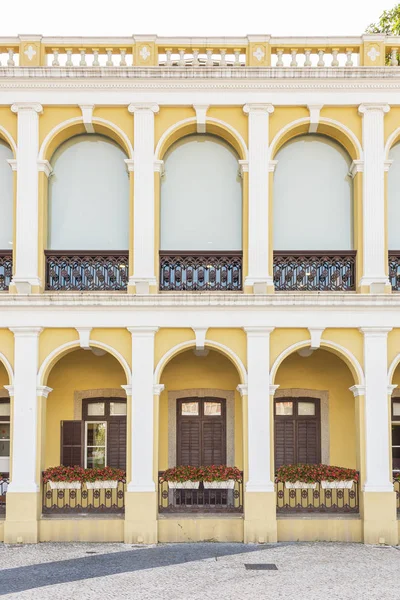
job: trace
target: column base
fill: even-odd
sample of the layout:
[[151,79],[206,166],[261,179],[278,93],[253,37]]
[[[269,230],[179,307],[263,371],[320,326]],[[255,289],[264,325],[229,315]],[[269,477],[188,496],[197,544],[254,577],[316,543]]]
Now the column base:
[[36,492],[28,493],[12,492],[8,492],[6,498],[6,519],[4,525],[4,542],[9,544],[22,543],[26,544],[31,543],[38,543],[39,539],[39,518],[41,506],[41,494]]
[[158,540],[157,503],[157,492],[126,492],[125,497],[125,512],[124,535],[124,543],[135,544],[141,543],[146,544],[156,544]]
[[276,498],[276,492],[245,492],[244,504],[245,508],[244,529],[244,543],[270,543],[277,542]]
[[378,544],[397,545],[399,540],[398,526],[396,510],[396,492],[362,492],[362,499],[363,525],[363,540],[365,544]]
[[25,295],[30,294],[41,293],[41,283],[40,279],[36,278],[18,278],[15,277],[11,280],[9,289],[10,293],[15,293]]
[[274,293],[275,289],[274,288],[274,284],[272,278],[268,277],[258,279],[250,277],[246,277],[244,284],[244,289],[245,293],[252,293],[258,295],[264,295]]
[[360,285],[360,292],[366,294],[384,294],[391,293],[391,284],[387,278],[378,278],[374,280],[369,278],[361,278]]
[[157,293],[157,280],[153,277],[146,278],[134,277],[130,277],[128,284],[128,293],[132,294],[143,295],[147,295]]

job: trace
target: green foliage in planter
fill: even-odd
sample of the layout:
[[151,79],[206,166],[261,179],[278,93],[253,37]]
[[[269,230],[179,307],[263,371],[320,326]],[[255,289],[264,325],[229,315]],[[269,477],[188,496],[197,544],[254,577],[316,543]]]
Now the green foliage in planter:
[[235,467],[229,467],[225,465],[214,465],[210,466],[203,466],[199,467],[187,466],[179,466],[172,468],[166,470],[160,478],[160,483],[171,481],[169,482],[203,481],[209,482],[214,481],[226,481],[231,480],[238,481],[242,481],[242,473]]
[[324,481],[336,481],[351,480],[358,481],[359,475],[357,471],[353,469],[322,464],[298,464],[296,465],[286,465],[282,466],[277,470],[276,477],[276,482],[289,482],[293,483],[297,481],[308,483],[312,483]]
[[110,467],[101,468],[85,469],[79,466],[69,467],[60,466],[56,467],[50,467],[43,472],[43,482],[48,483],[49,481],[58,482],[79,482],[83,483],[87,481],[91,482],[96,481],[125,481],[126,474],[123,470]]

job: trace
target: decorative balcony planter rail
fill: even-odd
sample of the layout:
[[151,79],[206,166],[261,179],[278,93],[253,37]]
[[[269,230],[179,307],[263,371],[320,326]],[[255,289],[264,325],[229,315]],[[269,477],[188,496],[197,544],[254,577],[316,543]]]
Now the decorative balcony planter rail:
[[242,252],[223,252],[205,253],[200,251],[182,252],[160,251],[160,291],[242,291]]
[[299,513],[359,513],[359,499],[358,482],[354,482],[350,489],[323,489],[320,483],[317,483],[315,489],[287,489],[284,482],[276,482],[277,502],[277,514],[288,515],[293,515]]
[[[243,486],[242,482],[235,482],[233,488],[229,489],[222,489],[219,487],[205,489],[204,483],[200,482],[198,489],[179,489],[169,487],[168,482],[163,482],[159,481],[158,489],[159,507],[159,513],[166,513],[183,512],[187,513],[200,512],[223,513],[243,513]],[[161,478],[164,472],[159,472],[159,478]]]
[[0,291],[8,291],[12,276],[12,262],[13,264],[12,250],[0,250]]
[[392,287],[392,291],[396,291],[396,292],[400,291],[400,250],[389,250],[389,279]]
[[9,478],[4,476],[0,474],[0,519],[4,514],[5,516],[6,504],[6,495],[9,483]]
[[273,265],[274,286],[276,291],[354,291],[356,287],[355,271],[356,261],[356,251],[335,252],[311,251],[275,251]]
[[37,35],[0,38],[0,66],[10,68],[19,67],[37,67],[85,69],[140,67],[191,68],[233,68],[265,66],[279,69],[287,67],[302,68],[348,68],[359,66],[381,66],[394,67],[399,65],[399,37],[366,34],[361,36],[307,37],[275,37],[268,35],[261,35],[237,37],[164,37],[142,35],[125,37],[44,37]]
[[125,482],[119,480],[117,488],[97,489],[89,489],[85,483],[82,483],[81,489],[52,489],[49,483],[43,483],[43,501],[42,512],[47,515],[74,514],[83,513],[106,514],[111,513],[120,514],[124,513],[125,507]]
[[128,269],[128,251],[54,251],[45,251],[46,259],[46,290],[55,291],[117,291],[126,290],[129,276]]

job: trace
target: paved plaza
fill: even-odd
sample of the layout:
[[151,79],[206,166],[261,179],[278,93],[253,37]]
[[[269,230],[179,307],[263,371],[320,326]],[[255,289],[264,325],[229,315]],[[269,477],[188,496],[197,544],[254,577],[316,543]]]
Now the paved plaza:
[[[284,599],[312,600],[327,596],[339,600],[359,598],[370,599],[398,600],[400,596],[399,584],[400,548],[331,543],[283,543],[259,546],[239,544],[207,543],[148,546],[135,546],[119,544],[61,544],[50,544],[8,546],[0,543],[0,596],[4,598],[33,599],[71,599],[120,598],[169,600],[194,599]],[[256,570],[245,565],[275,565],[277,570]]]

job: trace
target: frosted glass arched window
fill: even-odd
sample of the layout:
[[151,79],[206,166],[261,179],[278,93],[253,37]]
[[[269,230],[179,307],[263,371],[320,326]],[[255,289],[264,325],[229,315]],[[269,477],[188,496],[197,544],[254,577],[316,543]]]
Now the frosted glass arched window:
[[277,164],[274,177],[273,201],[274,213],[274,250],[349,250],[353,248],[353,187],[349,171],[351,159],[338,143],[319,135],[306,135],[298,137],[284,145],[276,155]]
[[52,160],[53,173],[49,181],[49,210],[48,243],[49,249],[66,250],[125,250],[129,248],[129,179],[124,161],[128,157],[117,144],[103,136],[94,134],[76,136],[63,144],[55,153]]
[[238,157],[228,144],[213,135],[190,135],[175,143],[169,151],[165,159],[165,172],[161,184],[161,235],[160,246],[161,250],[186,251],[194,250],[209,251],[242,250],[242,198],[241,183],[238,173]]
[[0,198],[1,216],[0,239],[0,250],[12,250],[13,230],[13,173],[7,160],[13,159],[13,154],[11,148],[5,143],[0,140]]
[[400,165],[400,144],[397,144],[390,150],[389,157],[393,162],[389,170],[388,177],[388,205],[387,209],[388,221],[388,250],[400,250]]

